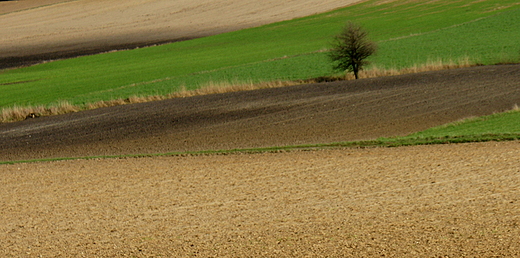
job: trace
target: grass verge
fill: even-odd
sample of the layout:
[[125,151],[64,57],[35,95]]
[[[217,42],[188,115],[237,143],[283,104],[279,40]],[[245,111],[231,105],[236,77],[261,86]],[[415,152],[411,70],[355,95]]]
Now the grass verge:
[[14,122],[26,119],[29,114],[34,114],[38,117],[43,116],[50,116],[100,108],[122,105],[148,102],[176,98],[180,98],[212,94],[250,90],[272,88],[283,87],[297,85],[303,82],[281,81],[272,81],[274,82],[252,83],[241,83],[237,82],[234,84],[224,83],[217,83],[209,82],[206,86],[193,90],[188,90],[184,89],[164,95],[144,96],[133,96],[123,99],[116,99],[80,105],[73,105],[67,101],[60,101],[56,104],[52,104],[48,107],[44,106],[34,106],[20,107],[16,106],[11,108],[2,108],[0,112],[0,123]]
[[435,137],[408,139],[401,138],[389,139],[382,139],[365,141],[345,142],[325,144],[287,146],[246,149],[216,150],[212,150],[188,152],[175,152],[151,154],[143,154],[103,156],[75,157],[69,157],[13,161],[0,161],[0,165],[25,163],[46,162],[73,160],[84,160],[126,158],[139,158],[169,156],[192,156],[215,155],[246,154],[269,153],[279,153],[293,151],[309,151],[327,149],[364,148],[387,147],[399,147],[421,145],[448,144],[454,144],[478,142],[501,141],[511,141],[520,140],[520,133],[512,134],[489,134],[465,136],[455,136]]

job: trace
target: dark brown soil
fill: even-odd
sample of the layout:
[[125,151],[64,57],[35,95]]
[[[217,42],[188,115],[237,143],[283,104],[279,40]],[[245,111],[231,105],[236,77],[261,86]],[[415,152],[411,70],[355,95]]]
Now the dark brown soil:
[[0,156],[3,161],[10,160],[128,154],[248,148],[361,140],[403,135],[472,116],[480,116],[508,110],[520,102],[520,65],[500,65],[431,72],[390,77],[305,85],[280,88],[201,96],[106,108],[51,117],[44,117],[0,125]]

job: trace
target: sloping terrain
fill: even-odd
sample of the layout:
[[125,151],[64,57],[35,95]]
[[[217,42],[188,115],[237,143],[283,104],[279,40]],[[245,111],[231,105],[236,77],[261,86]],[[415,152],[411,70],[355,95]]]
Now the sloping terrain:
[[189,0],[137,0],[115,1],[85,0],[21,0],[15,1],[0,2],[0,53],[0,68],[13,67],[42,61],[100,52],[182,40],[217,34],[310,15],[327,11],[346,6],[360,0],[306,0],[290,1],[212,0],[193,1]]
[[[378,148],[254,154],[83,160],[0,165],[0,257],[412,257],[520,257],[520,141],[392,148]],[[384,136],[402,135],[471,116],[479,116],[507,110],[520,103],[520,65],[502,65],[418,74],[194,97],[100,109],[59,116],[38,118],[9,124],[0,124],[0,161],[45,158],[242,148],[369,139]],[[11,65],[113,49],[201,36],[276,20],[305,15],[344,5],[355,1],[290,1],[278,2],[230,1],[179,1],[20,0],[0,3],[0,58]],[[83,7],[74,23],[62,23],[63,10],[73,5]],[[166,4],[173,2],[193,6],[174,14]],[[95,17],[115,17],[110,23],[96,23]],[[35,13],[53,18],[51,23],[35,19]],[[171,30],[169,22],[188,27]],[[137,8],[147,11],[146,15],[134,15]],[[132,26],[132,22],[139,22],[144,31]],[[226,3],[243,8],[228,9]]]
[[508,110],[520,102],[520,65],[480,66],[479,67],[379,78],[306,85],[184,98],[99,109],[51,117],[45,117],[0,125],[0,161],[27,159],[150,153],[264,147],[373,139],[378,137],[403,135],[472,116],[480,116]]

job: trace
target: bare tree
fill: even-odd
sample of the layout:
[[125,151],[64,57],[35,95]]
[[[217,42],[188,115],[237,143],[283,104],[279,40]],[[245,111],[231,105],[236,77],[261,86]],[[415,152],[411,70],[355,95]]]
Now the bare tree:
[[375,42],[370,41],[367,37],[368,33],[360,26],[349,21],[343,29],[341,33],[334,38],[333,47],[329,55],[334,64],[333,68],[336,70],[343,71],[353,72],[357,80],[358,78],[358,72],[369,62],[365,59],[375,53],[377,49]]

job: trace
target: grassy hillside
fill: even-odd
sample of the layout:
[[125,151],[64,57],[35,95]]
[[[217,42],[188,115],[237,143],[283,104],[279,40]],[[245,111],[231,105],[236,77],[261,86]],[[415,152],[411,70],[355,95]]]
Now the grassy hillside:
[[372,59],[374,66],[385,68],[402,68],[437,60],[456,60],[467,58],[475,62],[487,64],[506,61],[519,61],[520,51],[520,6],[516,0],[407,1],[399,0],[391,2],[378,0],[372,0],[363,3],[323,14],[215,36],[161,46],[97,55],[53,62],[30,67],[0,72],[0,83],[2,90],[0,97],[0,107],[53,104],[60,100],[67,100],[74,104],[82,104],[96,101],[140,95],[166,94],[181,88],[194,89],[211,82],[233,82],[307,79],[332,74],[325,51],[328,47],[331,37],[337,33],[348,19],[363,24],[380,46],[379,54]]

